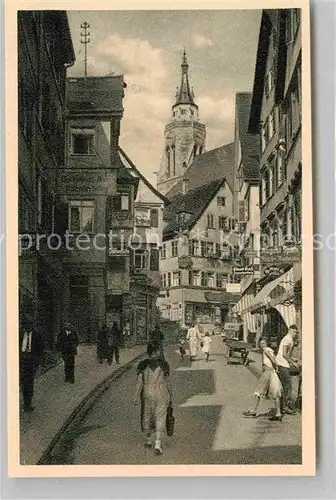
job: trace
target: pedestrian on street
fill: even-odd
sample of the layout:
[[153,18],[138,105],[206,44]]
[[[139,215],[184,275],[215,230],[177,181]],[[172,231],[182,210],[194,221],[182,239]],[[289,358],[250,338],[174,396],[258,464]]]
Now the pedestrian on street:
[[184,359],[185,353],[186,355],[185,344],[185,340],[181,339],[179,345],[179,351],[181,359],[182,362]]
[[149,341],[147,349],[148,358],[140,362],[137,369],[137,383],[134,403],[137,404],[141,401],[143,406],[142,411],[142,428],[145,435],[145,447],[152,447],[152,431],[151,422],[155,421],[155,441],[154,448],[155,454],[160,455],[163,453],[162,444],[162,434],[165,429],[166,423],[167,411],[168,407],[172,407],[172,391],[169,379],[170,371],[169,364],[161,356],[159,343],[153,341]]
[[115,357],[116,363],[119,364],[120,360],[120,353],[119,349],[120,345],[120,341],[121,333],[117,323],[115,322],[114,322],[111,329],[108,330],[108,364],[111,365],[113,361],[114,356]]
[[187,333],[186,340],[189,341],[190,361],[194,360],[197,354],[198,349],[198,345],[200,341],[200,335],[194,323],[193,323],[191,327],[189,328]]
[[101,329],[100,329],[98,333],[97,344],[97,356],[100,362],[101,363],[102,363],[104,359],[108,359],[108,329],[106,324],[103,324]]
[[64,362],[65,382],[71,383],[75,383],[75,360],[77,353],[77,349],[79,342],[78,335],[73,329],[70,323],[66,323],[65,328],[61,330],[59,338],[57,344],[57,348],[59,352],[60,352]]
[[210,361],[209,360],[210,350],[212,340],[209,335],[209,332],[207,332],[206,331],[205,336],[203,339],[203,345],[202,350],[206,357],[206,362]]
[[283,394],[281,400],[281,414],[295,414],[293,407],[291,396],[292,396],[292,384],[291,373],[296,370],[299,376],[299,368],[296,362],[292,357],[293,347],[298,334],[298,330],[296,325],[292,325],[289,329],[287,334],[281,340],[276,358],[279,372],[279,377],[283,387]]
[[274,399],[276,411],[274,416],[269,419],[282,421],[282,416],[280,406],[280,400],[282,392],[282,388],[280,380],[277,373],[277,365],[273,350],[268,345],[266,339],[262,338],[259,341],[259,348],[262,354],[262,374],[260,377],[254,392],[255,402],[254,410],[248,410],[242,413],[246,416],[258,417],[257,411],[262,398],[269,398]]
[[24,321],[19,333],[19,350],[20,385],[23,399],[25,413],[26,412],[30,412],[34,410],[32,403],[34,392],[34,384],[36,373],[43,357],[45,348],[42,336],[36,331],[28,321]]

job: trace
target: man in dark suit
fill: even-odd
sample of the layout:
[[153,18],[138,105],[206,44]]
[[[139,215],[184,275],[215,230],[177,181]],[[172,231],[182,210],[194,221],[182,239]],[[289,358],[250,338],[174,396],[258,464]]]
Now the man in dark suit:
[[28,321],[23,321],[19,334],[19,357],[20,379],[20,384],[24,405],[24,411],[28,412],[33,411],[32,401],[34,394],[34,382],[37,371],[43,357],[45,348],[42,336],[37,331],[33,329],[32,324]]
[[60,352],[64,362],[65,382],[74,383],[75,381],[75,357],[77,354],[77,348],[79,341],[77,334],[68,322],[60,333],[57,343],[57,348],[59,352]]
[[115,322],[114,321],[112,328],[108,330],[108,364],[112,365],[113,357],[115,356],[116,363],[119,364],[120,355],[119,350],[121,333],[117,323]]

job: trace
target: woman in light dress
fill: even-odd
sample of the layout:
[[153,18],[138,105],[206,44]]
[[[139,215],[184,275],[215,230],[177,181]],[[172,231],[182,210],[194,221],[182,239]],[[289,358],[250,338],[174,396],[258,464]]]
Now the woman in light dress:
[[259,342],[259,347],[262,354],[262,374],[260,377],[254,393],[255,401],[255,405],[253,410],[248,410],[242,413],[246,416],[258,417],[257,411],[262,398],[270,398],[274,400],[276,412],[274,416],[269,419],[281,421],[282,419],[280,404],[280,400],[282,392],[282,386],[277,373],[277,366],[273,350],[267,345],[267,341],[265,339],[261,338]]
[[200,336],[198,328],[195,324],[192,324],[192,325],[188,330],[186,338],[187,341],[189,341],[190,359],[192,361],[194,360],[197,354],[199,342],[201,341]]
[[211,345],[212,340],[209,335],[209,332],[207,332],[206,331],[205,336],[203,339],[203,345],[202,350],[206,357],[206,362],[210,361],[209,360],[210,351]]
[[136,391],[134,399],[135,404],[142,402],[142,429],[145,435],[145,446],[151,448],[153,444],[152,439],[152,432],[155,431],[155,441],[154,448],[155,454],[160,455],[163,453],[162,446],[162,435],[166,426],[167,408],[172,405],[172,391],[169,379],[170,373],[170,369],[169,365],[161,355],[160,344],[155,341],[150,341],[147,348],[148,357],[140,362],[137,369],[137,380]]

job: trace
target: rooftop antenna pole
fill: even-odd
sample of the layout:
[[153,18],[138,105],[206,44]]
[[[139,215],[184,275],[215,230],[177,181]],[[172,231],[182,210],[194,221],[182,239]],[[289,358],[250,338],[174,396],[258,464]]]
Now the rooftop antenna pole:
[[90,43],[90,32],[87,30],[90,28],[90,24],[85,21],[80,25],[82,31],[81,32],[80,37],[81,35],[81,41],[84,45],[85,52],[84,61],[84,72],[85,80],[87,77],[87,44]]

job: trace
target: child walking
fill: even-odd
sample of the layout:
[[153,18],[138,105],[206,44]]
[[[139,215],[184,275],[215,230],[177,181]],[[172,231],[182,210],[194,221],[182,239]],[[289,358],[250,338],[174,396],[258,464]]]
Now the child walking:
[[137,383],[134,403],[137,404],[142,400],[143,407],[142,416],[142,427],[145,434],[145,447],[152,447],[152,422],[155,422],[155,441],[154,448],[155,454],[159,455],[163,454],[161,438],[166,425],[167,409],[172,403],[172,392],[169,379],[170,371],[169,365],[160,355],[160,345],[155,341],[151,341],[148,345],[147,350],[148,358],[140,362],[137,369]]
[[210,337],[208,331],[207,333],[206,331],[205,336],[203,339],[203,345],[202,350],[206,357],[206,362],[209,362],[210,348],[212,340]]
[[280,400],[282,392],[282,386],[279,378],[277,374],[277,366],[273,350],[267,345],[267,341],[264,339],[260,339],[259,344],[260,351],[262,352],[262,372],[254,393],[255,401],[255,405],[253,410],[248,410],[242,413],[246,416],[258,417],[258,413],[257,413],[261,398],[272,398],[275,403],[276,412],[274,416],[269,419],[272,420],[282,420],[280,405]]

